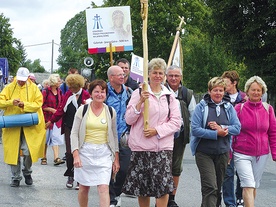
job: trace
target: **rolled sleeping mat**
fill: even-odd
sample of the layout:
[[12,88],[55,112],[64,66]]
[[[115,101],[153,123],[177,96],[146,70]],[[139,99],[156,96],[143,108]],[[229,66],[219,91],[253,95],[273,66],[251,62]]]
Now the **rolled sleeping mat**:
[[28,126],[37,125],[39,120],[38,119],[38,114],[36,113],[27,113],[25,114],[20,114],[4,116],[0,116],[0,128],[6,128],[19,127],[24,126],[22,127]]

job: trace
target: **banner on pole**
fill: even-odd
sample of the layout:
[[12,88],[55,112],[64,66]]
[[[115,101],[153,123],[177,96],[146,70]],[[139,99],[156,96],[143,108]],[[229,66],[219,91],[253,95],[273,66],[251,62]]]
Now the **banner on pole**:
[[9,70],[8,59],[6,58],[0,58],[0,73],[2,77],[1,78],[0,82],[4,83],[5,84],[6,84],[9,76]]
[[183,56],[181,44],[181,38],[178,38],[177,45],[174,55],[172,63],[172,65],[175,65],[183,69]]
[[133,51],[132,32],[131,28],[130,7],[128,6],[120,6],[118,7],[110,7],[87,9],[86,12],[87,32],[88,40],[88,53],[91,54],[103,53],[110,52],[110,41],[112,44],[112,52]]
[[140,82],[142,83],[143,81],[143,58],[134,54],[132,54],[131,65],[131,70],[130,75],[135,81]]

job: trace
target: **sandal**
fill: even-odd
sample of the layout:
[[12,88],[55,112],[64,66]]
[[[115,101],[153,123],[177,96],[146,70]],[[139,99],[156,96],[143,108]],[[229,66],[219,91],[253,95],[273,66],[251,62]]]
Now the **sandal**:
[[47,165],[47,158],[42,158],[41,161],[41,165]]
[[54,161],[54,165],[56,166],[62,164],[66,163],[65,162],[65,161],[59,158],[56,158]]

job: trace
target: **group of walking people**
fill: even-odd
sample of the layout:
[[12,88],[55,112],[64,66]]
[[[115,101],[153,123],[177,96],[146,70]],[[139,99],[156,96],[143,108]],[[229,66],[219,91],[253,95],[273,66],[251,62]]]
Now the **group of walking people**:
[[[259,76],[254,76],[247,80],[245,84],[245,96],[237,89],[238,83],[237,73],[234,71],[227,71],[220,77],[214,77],[208,83],[208,92],[196,107],[192,119],[191,127],[192,131],[191,146],[192,152],[195,157],[201,180],[202,207],[208,207],[212,206],[217,207],[221,207],[221,192],[223,193],[224,203],[230,207],[239,206],[254,207],[254,202],[256,195],[256,190],[260,185],[260,181],[266,165],[270,152],[274,161],[276,161],[276,122],[273,107],[265,102],[262,102],[262,95],[266,93],[267,89],[265,82]],[[234,168],[237,172],[238,182],[237,188],[243,188],[237,190],[237,203],[235,202],[234,189]]]
[[[137,197],[140,207],[150,207],[150,197],[155,197],[155,207],[178,207],[175,198],[180,176],[183,169],[183,157],[186,144],[190,142],[192,153],[195,157],[201,180],[202,207],[220,207],[223,198],[225,205],[231,207],[241,205],[243,200],[246,207],[253,207],[256,194],[270,150],[274,161],[276,160],[276,124],[274,110],[269,104],[261,101],[262,96],[267,90],[265,82],[258,76],[251,77],[245,84],[245,94],[238,90],[238,77],[235,71],[227,71],[220,77],[214,77],[208,83],[208,92],[197,105],[192,90],[186,88],[182,83],[182,69],[177,66],[168,67],[162,58],[153,58],[148,65],[149,80],[147,84],[148,90],[144,90],[137,82],[130,77],[130,63],[124,58],[119,60],[107,70],[108,82],[98,79],[91,81],[87,90],[83,89],[85,82],[80,74],[69,74],[65,81],[66,85],[61,85],[60,77],[54,74],[50,75],[47,88],[41,93],[36,85],[30,81],[28,68],[19,68],[17,75],[12,83],[6,86],[0,94],[0,108],[4,110],[4,115],[20,114],[33,112],[38,114],[38,125],[3,129],[4,161],[11,166],[12,177],[11,186],[18,187],[22,178],[21,173],[21,156],[23,156],[23,174],[26,185],[33,185],[31,164],[41,158],[41,164],[47,165],[46,148],[51,145],[54,153],[54,166],[65,163],[59,156],[58,146],[65,140],[67,168],[64,175],[68,177],[66,186],[71,189],[77,181],[78,199],[80,207],[88,206],[88,198],[90,186],[97,186],[100,207],[122,206],[121,193]],[[238,176],[238,183],[242,188],[236,200],[234,193],[234,180],[235,168]],[[148,127],[144,127],[145,100],[149,101],[149,114]],[[128,131],[128,147],[123,146],[119,139]]]

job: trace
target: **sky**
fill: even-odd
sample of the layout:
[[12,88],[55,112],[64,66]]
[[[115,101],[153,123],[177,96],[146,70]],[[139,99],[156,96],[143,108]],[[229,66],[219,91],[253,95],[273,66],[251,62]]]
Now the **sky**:
[[[58,50],[60,42],[60,32],[65,27],[66,23],[78,13],[91,6],[91,0],[5,0],[1,0],[1,4],[0,13],[3,13],[6,18],[9,18],[9,22],[13,31],[13,37],[19,39],[25,47],[25,50],[27,54],[27,58],[33,61],[36,59],[41,59],[41,64],[46,70],[50,72],[51,66],[51,60],[53,55],[53,70],[58,69],[59,66],[57,65],[56,60],[59,54]],[[102,0],[92,0],[97,6],[102,5]],[[54,49],[52,54],[52,45],[54,45]],[[55,44],[51,44],[53,40]]]

